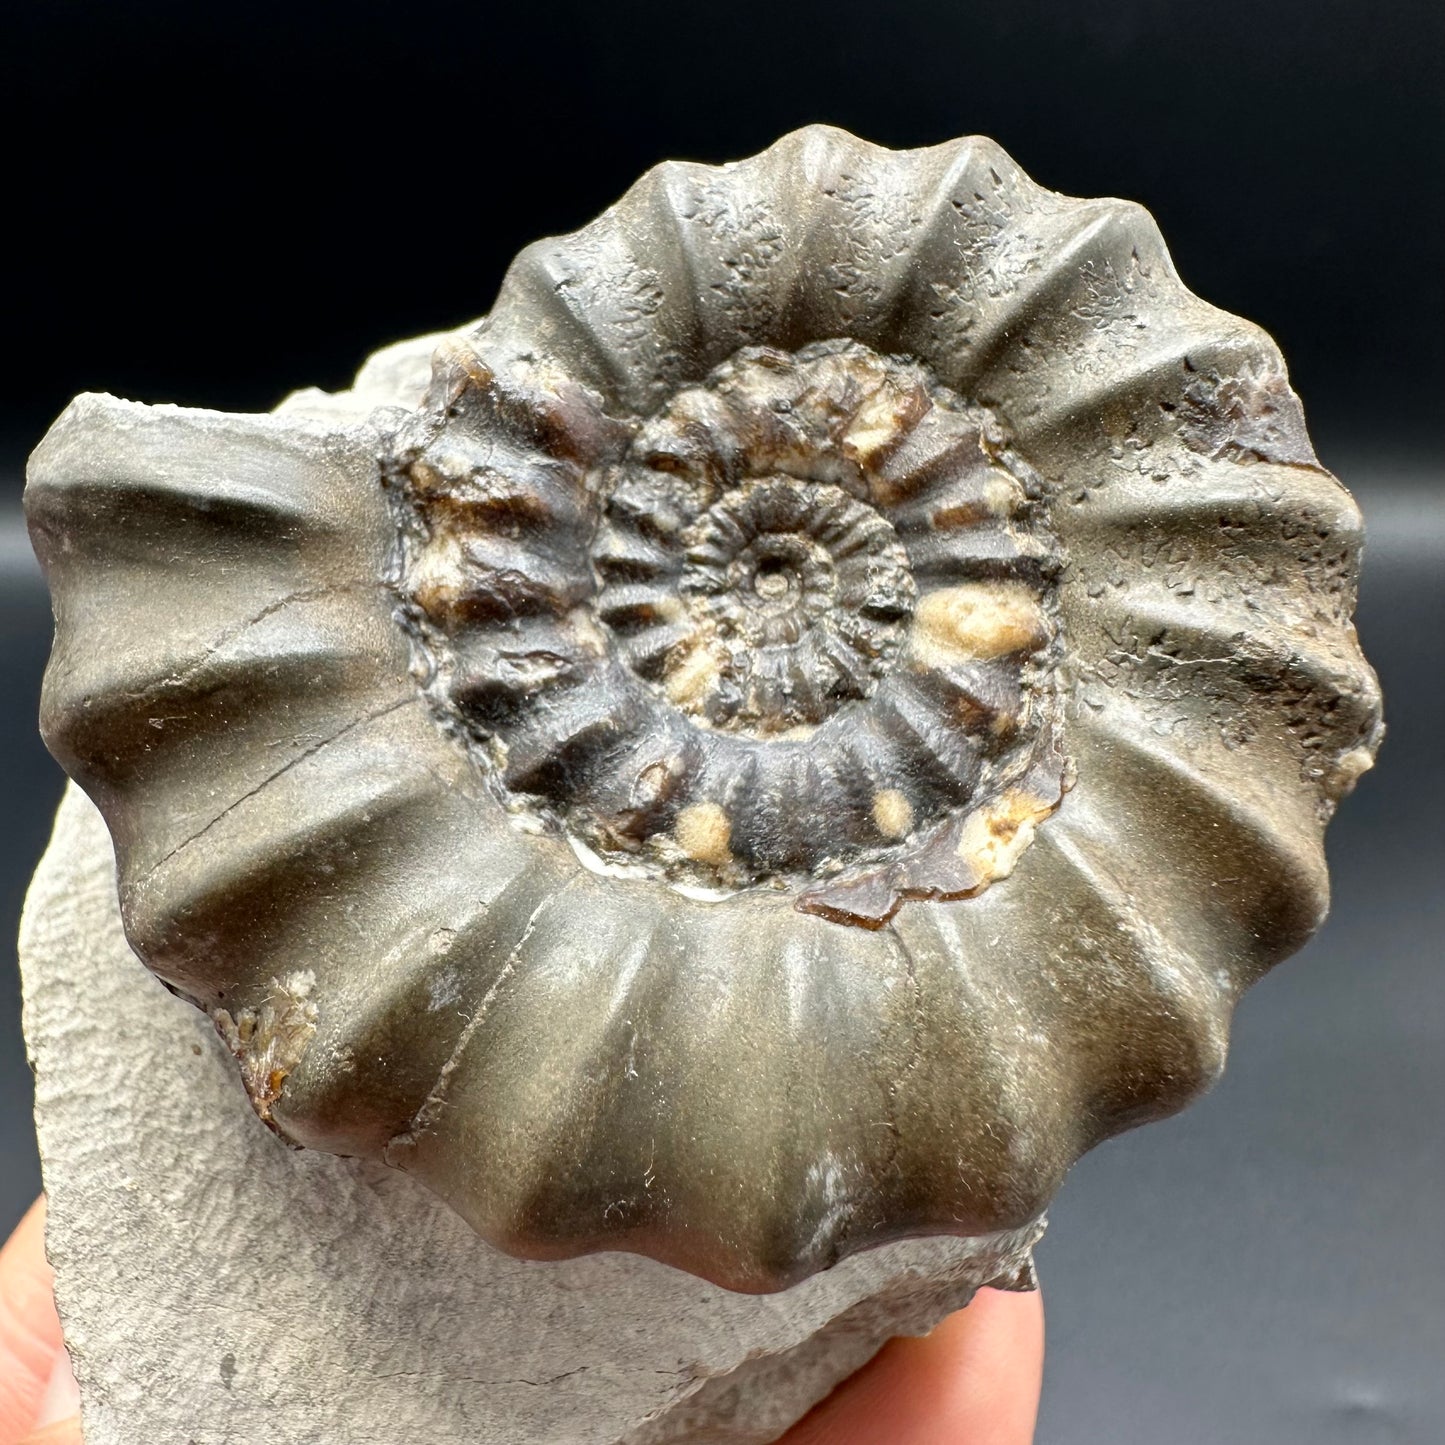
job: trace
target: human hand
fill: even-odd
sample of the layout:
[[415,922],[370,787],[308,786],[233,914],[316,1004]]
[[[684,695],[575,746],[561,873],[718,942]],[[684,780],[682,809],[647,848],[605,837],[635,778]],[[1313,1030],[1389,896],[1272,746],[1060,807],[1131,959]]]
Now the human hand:
[[[1030,1445],[1042,1380],[1043,1314],[1039,1295],[983,1290],[968,1308],[949,1317],[928,1337],[894,1340],[791,1430],[778,1445]],[[81,1445],[78,1393],[65,1352],[53,1297],[53,1279],[43,1251],[44,1200],[34,1204],[0,1254],[0,1445]]]
[[43,1250],[44,1199],[32,1206],[0,1253],[0,1445],[80,1445],[79,1396],[64,1346],[53,1294],[53,1278]]

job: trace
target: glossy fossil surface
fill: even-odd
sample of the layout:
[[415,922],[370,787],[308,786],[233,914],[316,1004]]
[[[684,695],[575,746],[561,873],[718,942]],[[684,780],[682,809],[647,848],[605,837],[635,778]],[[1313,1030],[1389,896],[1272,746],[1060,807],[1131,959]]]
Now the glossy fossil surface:
[[262,1118],[292,1141],[414,1170],[500,1247],[537,1257],[635,1249],[740,1290],[776,1289],[869,1244],[920,1232],[990,1233],[1032,1220],[1078,1153],[1114,1131],[1179,1108],[1218,1074],[1237,993],[1311,933],[1326,905],[1321,829],[1379,742],[1378,696],[1351,629],[1359,513],[1315,459],[1277,351],[1265,335],[1184,291],[1144,211],[1043,192],[986,140],[894,153],[815,127],[733,167],[660,166],[583,232],[523,251],[481,323],[379,353],[345,395],[299,394],[269,416],[235,416],[80,397],[33,457],[26,507],[55,598],[58,634],[43,705],[48,743],[108,819],[131,945],[164,980],[212,1013]]

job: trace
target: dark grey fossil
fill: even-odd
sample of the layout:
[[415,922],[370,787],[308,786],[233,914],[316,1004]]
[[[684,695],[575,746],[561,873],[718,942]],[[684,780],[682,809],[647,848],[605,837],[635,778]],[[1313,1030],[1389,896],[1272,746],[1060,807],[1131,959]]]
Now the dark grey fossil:
[[79,397],[33,456],[26,509],[54,596],[58,632],[42,709],[47,742],[111,826],[129,940],[159,977],[213,1015],[262,1118],[293,1142],[414,1170],[498,1246],[526,1256],[634,1249],[739,1290],[776,1290],[868,1244],[924,1232],[991,1234],[1033,1221],[1079,1153],[1113,1132],[1178,1109],[1218,1075],[1235,997],[1318,926],[1327,902],[1321,831],[1379,744],[1379,694],[1350,626],[1361,531],[1354,503],[1315,459],[1277,350],[1264,334],[1185,291],[1145,211],[1046,193],[983,139],[898,154],[813,127],[738,165],[657,167],[589,228],[521,253],[490,315],[473,327],[380,352],[345,395],[298,394],[269,416],[234,416]]

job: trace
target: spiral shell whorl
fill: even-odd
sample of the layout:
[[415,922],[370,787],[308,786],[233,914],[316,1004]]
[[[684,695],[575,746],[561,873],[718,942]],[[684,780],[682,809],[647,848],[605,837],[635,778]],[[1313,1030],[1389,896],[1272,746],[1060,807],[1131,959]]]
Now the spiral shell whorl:
[[[1051,672],[1060,647],[1052,592],[1059,565],[1031,471],[1009,451],[998,421],[941,386],[918,364],[839,339],[790,352],[748,347],[646,417],[609,416],[606,400],[549,377],[540,396],[506,419],[494,373],[474,352],[442,370],[426,434],[398,463],[407,551],[401,580],[439,711],[485,755],[514,804],[555,820],[594,855],[684,884],[735,887],[769,880],[801,887],[803,907],[857,892],[858,879],[886,867],[890,895],[864,912],[881,919],[910,893],[909,857],[936,855],[940,825],[959,824],[1022,776],[1057,719]],[[927,883],[919,895],[963,896],[991,879],[966,869],[954,885]],[[1057,802],[1057,780],[1034,799],[1037,816]]]

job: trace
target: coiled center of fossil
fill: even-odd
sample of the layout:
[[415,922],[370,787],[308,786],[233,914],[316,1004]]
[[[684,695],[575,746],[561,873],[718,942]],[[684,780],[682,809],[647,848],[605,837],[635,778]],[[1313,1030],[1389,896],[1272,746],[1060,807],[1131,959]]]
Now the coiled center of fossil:
[[788,598],[789,594],[803,591],[803,585],[798,578],[796,566],[798,559],[791,559],[795,565],[790,569],[788,559],[774,555],[755,562],[751,569],[753,590],[766,603],[776,603]]
[[[916,594],[905,550],[890,525],[871,507],[835,485],[777,476],[750,479],[719,497],[663,543],[676,555],[675,592],[640,608],[634,583],[606,582],[597,594],[597,614],[629,644],[634,668],[643,677],[659,682],[672,703],[707,727],[764,737],[818,724],[849,700],[869,697],[901,648]],[[608,509],[614,529],[639,523],[637,511]]]
[[502,377],[476,355],[464,356],[427,440],[403,463],[403,581],[430,693],[450,730],[469,740],[512,808],[565,831],[586,855],[682,885],[730,888],[763,882],[803,889],[799,902],[861,888],[867,897],[837,911],[883,916],[900,896],[961,896],[1000,874],[1059,796],[1052,671],[1060,648],[1052,598],[1058,562],[1033,476],[987,411],[964,402],[915,363],[837,339],[790,353],[751,347],[642,417],[609,413],[603,398],[546,369]]

